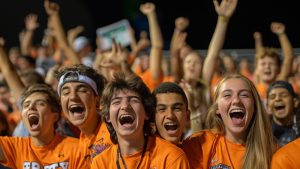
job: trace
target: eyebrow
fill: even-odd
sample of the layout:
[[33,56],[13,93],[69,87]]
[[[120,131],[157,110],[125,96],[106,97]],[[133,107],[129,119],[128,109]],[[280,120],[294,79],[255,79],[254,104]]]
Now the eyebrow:
[[40,101],[49,102],[45,99],[38,99],[36,100],[35,100],[31,101],[33,100],[28,100],[23,103],[23,105],[26,103],[28,103]]
[[[186,104],[179,102],[177,102],[170,105],[170,106],[174,107],[175,106],[183,106]],[[157,107],[160,106],[169,106],[166,104],[159,103],[158,102]]]
[[111,101],[116,100],[123,99],[121,98],[126,98],[130,100],[132,98],[136,98],[140,100],[142,99],[138,96],[132,96],[122,97],[118,96],[113,98],[112,97]]

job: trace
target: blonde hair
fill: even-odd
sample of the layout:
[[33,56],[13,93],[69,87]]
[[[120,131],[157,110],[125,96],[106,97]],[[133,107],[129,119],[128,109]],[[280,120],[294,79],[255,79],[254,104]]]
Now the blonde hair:
[[246,150],[243,163],[243,169],[266,169],[270,168],[270,164],[275,147],[270,124],[265,110],[263,104],[257,91],[254,85],[250,80],[245,77],[241,75],[236,74],[232,74],[224,77],[222,81],[218,85],[214,97],[214,102],[210,108],[207,115],[206,126],[209,129],[211,129],[218,134],[225,134],[225,127],[221,117],[217,115],[216,110],[217,112],[217,102],[216,102],[218,98],[220,93],[220,89],[227,80],[235,78],[240,79],[245,82],[248,86],[252,94],[254,101],[254,114],[251,120],[251,122],[248,128],[248,132],[247,137],[245,141],[246,145]]

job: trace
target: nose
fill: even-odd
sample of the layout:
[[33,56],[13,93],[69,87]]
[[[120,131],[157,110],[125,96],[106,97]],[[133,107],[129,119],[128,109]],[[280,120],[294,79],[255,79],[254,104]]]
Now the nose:
[[275,100],[277,100],[281,99],[280,95],[278,94],[275,95]]
[[234,95],[233,98],[232,103],[237,103],[235,104],[240,103],[240,101],[241,101],[239,96],[238,95]]
[[173,110],[171,108],[167,108],[165,114],[166,112],[166,117],[169,118],[173,118],[174,116]]
[[128,99],[126,98],[127,99],[123,99],[121,103],[121,109],[123,110],[127,110],[131,108],[131,106]]
[[34,102],[30,104],[28,108],[30,110],[35,110],[36,109],[36,105],[35,107],[36,103]]
[[75,91],[71,91],[69,96],[70,100],[74,100],[75,99],[78,97],[77,93]]

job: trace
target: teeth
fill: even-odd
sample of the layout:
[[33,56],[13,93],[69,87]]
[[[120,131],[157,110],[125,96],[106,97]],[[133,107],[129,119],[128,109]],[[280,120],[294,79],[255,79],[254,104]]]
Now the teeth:
[[164,126],[166,130],[176,130],[178,127],[177,123],[171,122],[167,122],[169,123],[165,123]]
[[133,115],[128,114],[124,114],[120,116],[119,119],[119,120],[121,124],[122,125],[126,123],[132,124],[133,123],[135,119]]
[[231,113],[244,113],[244,109],[235,109],[231,110],[230,114]]
[[177,123],[173,122],[169,122],[165,123],[165,125],[177,125]]
[[78,105],[71,105],[69,108],[69,110],[73,113],[78,112],[76,113],[81,113],[86,109],[82,106]]

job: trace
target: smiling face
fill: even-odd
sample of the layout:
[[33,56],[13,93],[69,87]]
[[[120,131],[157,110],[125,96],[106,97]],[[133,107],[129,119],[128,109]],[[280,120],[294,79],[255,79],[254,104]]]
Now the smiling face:
[[245,140],[247,133],[248,127],[250,123],[254,113],[254,101],[253,96],[249,87],[242,79],[232,78],[224,82],[221,87],[217,100],[217,112],[221,117],[225,126],[226,137],[230,140],[240,139]]
[[37,92],[28,96],[24,101],[22,105],[22,117],[23,121],[31,136],[36,137],[42,136],[49,135],[49,133],[54,133],[54,124],[59,118],[58,112],[52,112],[50,104],[49,104],[47,95],[43,93],[39,93]]
[[61,89],[61,98],[60,96],[62,108],[66,118],[74,125],[81,128],[85,128],[89,126],[90,122],[96,119],[95,117],[97,113],[96,110],[98,103],[98,96],[94,93],[92,88],[88,85],[84,83],[78,82],[68,82],[63,85]]
[[111,101],[109,109],[109,117],[108,122],[110,122],[116,132],[118,138],[123,137],[121,138],[128,139],[140,139],[144,137],[143,134],[143,129],[145,120],[148,120],[141,98],[138,93],[125,89],[121,90],[117,90],[111,99]]
[[155,121],[157,129],[161,137],[168,141],[169,141],[175,144],[178,144],[184,131],[188,115],[188,111],[186,106],[183,100],[182,96],[176,93],[161,93],[156,95],[156,108]]
[[279,72],[279,67],[277,62],[276,59],[269,56],[265,56],[265,57],[258,60],[257,65],[257,71],[260,72],[259,75],[262,81],[268,83],[270,83],[274,81]]
[[268,96],[268,109],[272,114],[275,121],[282,121],[291,122],[292,116],[294,109],[294,102],[293,97],[286,88],[275,88],[271,90]]
[[190,52],[185,58],[183,63],[184,79],[188,81],[192,79],[198,79],[201,75],[202,65],[202,61],[200,57],[197,53],[193,52]]

